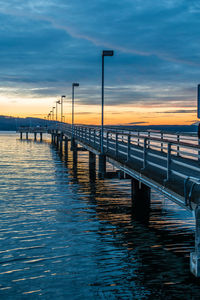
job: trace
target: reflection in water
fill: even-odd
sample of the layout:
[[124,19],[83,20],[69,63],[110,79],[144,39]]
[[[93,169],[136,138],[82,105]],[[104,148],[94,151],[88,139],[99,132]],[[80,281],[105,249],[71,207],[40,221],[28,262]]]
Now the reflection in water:
[[27,297],[49,299],[124,299],[198,299],[200,290],[199,281],[192,276],[189,271],[189,254],[193,246],[193,231],[194,221],[192,215],[162,197],[156,193],[152,191],[152,206],[149,226],[144,226],[134,221],[131,215],[130,180],[100,180],[89,174],[88,161],[88,154],[84,152],[78,152],[77,169],[73,165],[73,156],[69,149],[68,161],[48,143],[16,140],[15,134],[0,137],[1,149],[1,176],[0,180],[1,190],[0,212],[1,222],[0,236],[1,240],[0,253],[0,262],[1,266],[0,277],[0,293],[1,299],[26,299]]

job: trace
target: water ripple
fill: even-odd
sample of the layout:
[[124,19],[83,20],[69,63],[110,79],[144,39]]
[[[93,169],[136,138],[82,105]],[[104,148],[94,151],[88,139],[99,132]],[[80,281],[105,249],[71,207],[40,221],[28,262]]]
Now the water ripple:
[[[190,275],[188,267],[189,261],[189,254],[193,247],[194,220],[192,215],[152,191],[152,205],[149,228],[132,220],[129,181],[89,179],[88,168],[88,155],[83,152],[79,153],[77,170],[73,168],[73,159],[69,150],[69,157],[67,162],[48,142],[19,141],[14,134],[0,134],[1,175],[0,182],[0,216],[1,220],[0,237],[1,242],[0,249],[0,299],[70,299],[199,299],[200,289],[199,282]],[[109,169],[114,169],[110,164]]]

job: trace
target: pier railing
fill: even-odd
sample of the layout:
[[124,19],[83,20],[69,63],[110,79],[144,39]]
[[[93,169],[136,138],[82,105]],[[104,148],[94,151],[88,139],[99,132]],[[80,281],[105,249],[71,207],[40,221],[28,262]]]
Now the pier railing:
[[[182,195],[185,200],[185,205],[191,202],[196,185],[200,185],[200,148],[199,141],[196,133],[173,133],[153,130],[143,131],[131,130],[105,127],[103,138],[103,152],[106,156],[130,167],[134,170],[151,178],[164,187],[170,185],[171,189],[177,192],[179,186],[178,194]],[[35,127],[33,128],[22,128],[18,130],[21,132],[27,132],[33,133],[37,132],[62,133],[70,138],[74,138],[78,142],[83,144],[83,146],[88,146],[99,154],[101,154],[101,128],[98,126],[86,126],[78,125],[74,126],[73,131],[70,125],[58,123],[44,128]]]
[[[178,133],[174,133],[154,131],[137,131],[119,130],[106,128],[104,132],[103,141],[103,149],[105,155],[126,164],[134,166],[134,169],[143,173],[151,173],[152,178],[156,177],[158,182],[163,185],[175,185],[178,181],[180,188],[181,186],[179,193],[183,195],[185,199],[185,205],[189,204],[194,193],[193,192],[195,186],[200,184],[200,146],[198,141],[197,134]],[[88,145],[100,153],[101,145],[101,131],[100,127],[82,126],[74,126],[74,130],[73,134],[71,126],[62,124],[58,129],[71,137],[73,136],[75,139],[84,145]],[[171,189],[177,190],[176,186]]]

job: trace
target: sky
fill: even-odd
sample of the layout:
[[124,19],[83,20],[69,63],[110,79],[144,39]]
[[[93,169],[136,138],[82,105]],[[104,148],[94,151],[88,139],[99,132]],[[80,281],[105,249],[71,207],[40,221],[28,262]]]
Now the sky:
[[[105,57],[105,124],[190,124],[197,121],[196,106],[197,85],[200,81],[200,2],[191,0],[91,0],[75,0],[71,1],[63,0],[0,0],[0,54],[0,99],[1,115],[20,117],[46,117],[61,95],[66,95],[64,106],[65,122],[71,122],[71,91],[73,82],[79,82],[80,86],[75,88],[75,123],[100,124],[101,118],[101,56],[102,50],[114,50],[114,57]],[[57,111],[60,117],[60,104]]]

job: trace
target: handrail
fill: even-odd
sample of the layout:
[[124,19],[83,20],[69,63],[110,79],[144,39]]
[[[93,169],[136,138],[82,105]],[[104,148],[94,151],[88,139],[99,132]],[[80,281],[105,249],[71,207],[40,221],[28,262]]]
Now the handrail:
[[[162,138],[147,136],[139,136],[133,133],[126,133],[120,130],[116,131],[110,130],[109,128],[105,130],[105,133],[112,133],[120,135],[124,135],[128,136],[129,135],[132,137],[139,138],[141,139],[148,138],[148,140],[153,141],[166,143],[170,143],[176,145],[178,145],[184,147],[194,148],[198,150],[200,149],[200,145],[195,145],[191,143],[174,140],[167,138],[162,137]],[[101,131],[101,128],[97,126],[95,127],[88,126],[84,125],[85,126],[77,125],[74,127],[79,128],[83,128],[96,130]],[[68,125],[63,125],[59,127],[62,128],[70,128],[70,126]],[[148,133],[147,131],[135,131],[137,132]],[[166,132],[166,134],[171,135],[175,135],[168,132]],[[184,135],[185,136],[190,137],[192,137],[185,134]],[[183,134],[179,133],[178,133],[179,136]],[[194,135],[194,137],[197,137],[197,135]],[[195,141],[198,142],[198,140]],[[162,131],[161,133],[163,133]]]
[[[165,185],[165,182],[169,182],[171,178],[175,176],[183,181],[188,177],[193,178],[199,182],[200,176],[200,169],[198,161],[200,161],[200,146],[195,144],[168,139],[148,136],[149,135],[130,134],[107,130],[104,134],[103,145],[104,150],[107,156],[110,152],[111,157],[118,158],[118,154],[122,156],[125,162],[132,161],[138,162],[141,166],[141,170],[148,168],[150,166],[165,173],[165,179],[163,184]],[[75,138],[99,151],[100,151],[100,128],[93,128],[85,126],[75,126]],[[64,125],[59,129],[68,132],[69,136],[71,133],[71,127]]]

